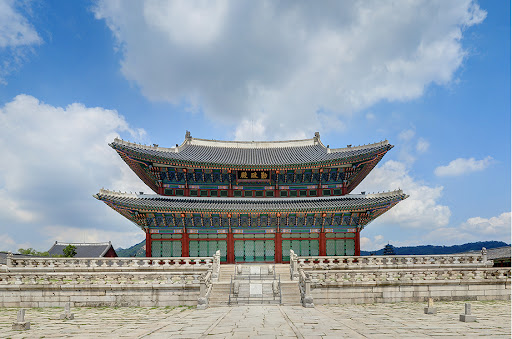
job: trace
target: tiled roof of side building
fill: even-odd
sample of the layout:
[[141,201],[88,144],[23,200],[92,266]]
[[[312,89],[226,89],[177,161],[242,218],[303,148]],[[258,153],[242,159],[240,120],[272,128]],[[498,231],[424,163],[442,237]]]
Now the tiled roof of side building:
[[81,258],[92,257],[103,257],[112,246],[111,242],[99,243],[67,243],[55,242],[51,249],[47,252],[51,255],[62,255],[64,249],[69,245],[75,246],[76,253],[75,257]]
[[261,142],[257,141],[245,142],[209,140],[193,138],[187,133],[185,140],[181,145],[174,148],[164,148],[157,145],[151,146],[141,145],[125,141],[117,138],[109,145],[119,151],[134,152],[152,157],[161,158],[168,160],[186,161],[200,163],[221,164],[241,166],[255,166],[274,165],[281,166],[288,165],[317,163],[341,159],[345,159],[385,152],[393,147],[387,140],[369,145],[332,149],[323,145],[317,133],[313,139],[285,141],[269,141]]
[[263,199],[253,198],[218,198],[172,197],[153,195],[119,193],[101,189],[94,197],[100,200],[129,208],[145,210],[168,210],[225,212],[238,211],[242,212],[263,211],[310,211],[319,210],[323,211],[336,210],[351,211],[386,207],[405,199],[409,196],[398,190],[384,193],[360,195],[347,195],[339,197],[290,198],[267,198]]

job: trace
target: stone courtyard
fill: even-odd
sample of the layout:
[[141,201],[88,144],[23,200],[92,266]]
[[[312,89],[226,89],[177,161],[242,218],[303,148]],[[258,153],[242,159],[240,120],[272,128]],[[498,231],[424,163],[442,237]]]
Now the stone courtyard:
[[165,307],[143,308],[130,307],[110,308],[71,308],[76,318],[72,320],[60,320],[59,316],[63,313],[63,308],[27,308],[25,320],[31,322],[31,328],[26,331],[12,331],[12,323],[16,320],[17,308],[0,308],[0,329],[2,338],[59,338],[63,337],[86,338],[203,338],[245,338],[249,337],[272,338],[414,338],[450,336],[455,337],[476,337],[478,336],[511,338],[511,301],[472,301],[472,312],[477,318],[477,322],[459,322],[459,314],[464,313],[464,302],[436,302],[437,314],[431,315],[424,314],[425,303],[416,303],[412,302],[346,305],[317,306],[313,308],[304,308],[300,306],[260,306],[214,307],[199,311],[194,307]]

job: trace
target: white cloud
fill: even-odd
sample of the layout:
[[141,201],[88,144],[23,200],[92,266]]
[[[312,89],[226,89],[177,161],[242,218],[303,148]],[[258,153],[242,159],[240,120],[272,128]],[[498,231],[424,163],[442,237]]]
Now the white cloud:
[[511,212],[505,212],[498,216],[489,218],[473,217],[468,219],[457,227],[443,227],[431,232],[425,236],[425,239],[437,242],[441,241],[446,244],[454,243],[463,243],[479,241],[503,241],[510,244],[511,234]]
[[437,176],[457,176],[473,172],[482,171],[491,165],[494,159],[490,156],[488,156],[481,160],[477,160],[474,158],[458,158],[452,161],[446,166],[440,166],[435,169],[434,172]]
[[[90,108],[77,103],[64,107],[56,107],[39,102],[36,98],[26,95],[20,95],[0,108],[0,179],[0,234],[9,233],[14,243],[28,242],[28,246],[43,250],[47,250],[53,241],[56,233],[48,232],[50,225],[61,225],[61,240],[73,235],[74,229],[81,229],[88,232],[95,229],[107,232],[98,234],[108,235],[108,232],[117,232],[116,238],[100,239],[104,241],[112,240],[115,247],[127,239],[122,234],[136,231],[135,226],[102,203],[91,197],[102,187],[133,191],[145,191],[149,190],[107,144],[121,133],[129,134],[131,139],[140,140],[144,137],[144,131],[131,128],[122,116],[115,111],[101,108]],[[13,243],[11,248],[0,248],[4,250],[18,250]]]
[[21,64],[30,50],[30,46],[42,44],[42,40],[34,28],[25,17],[21,14],[14,1],[10,0],[0,1],[0,51],[4,53],[0,67],[0,84],[5,82],[4,78]]
[[465,28],[482,22],[487,14],[473,1],[415,1],[398,3],[382,1],[335,1],[319,6],[311,2],[273,1],[175,1],[103,1],[98,2],[94,10],[96,18],[104,20],[115,36],[123,56],[120,69],[126,78],[137,83],[148,98],[176,103],[186,102],[192,107],[199,107],[209,118],[237,125],[242,131],[250,120],[261,122],[266,139],[294,137],[301,134],[312,135],[314,131],[323,129],[330,120],[320,119],[321,111],[340,117],[368,107],[381,100],[402,101],[419,97],[430,83],[446,84],[452,81],[454,72],[460,67],[466,55],[461,42]]
[[399,139],[405,142],[407,142],[411,140],[415,135],[416,133],[414,129],[409,129],[403,131],[398,135]]
[[388,191],[401,188],[409,197],[378,218],[371,226],[374,227],[376,223],[398,226],[405,228],[437,228],[447,225],[451,216],[451,212],[448,206],[442,205],[438,202],[442,195],[443,187],[439,186],[432,187],[420,181],[418,181],[409,175],[409,170],[405,164],[397,161],[389,160],[382,165],[374,169],[360,185],[357,190],[369,192],[374,191]]
[[423,138],[419,138],[416,145],[416,150],[418,153],[422,153],[426,152],[429,148],[430,147],[430,143],[426,140]]

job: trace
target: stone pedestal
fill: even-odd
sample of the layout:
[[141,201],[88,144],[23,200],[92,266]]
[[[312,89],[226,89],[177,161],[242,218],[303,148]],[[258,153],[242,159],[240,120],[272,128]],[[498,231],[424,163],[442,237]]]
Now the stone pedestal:
[[474,322],[476,321],[476,317],[475,315],[471,315],[461,314],[459,320],[463,322]]
[[30,322],[14,322],[12,325],[12,329],[15,330],[29,330],[30,328]]
[[25,322],[24,316],[25,318],[25,310],[23,309],[19,309],[17,315],[17,321],[12,324],[12,329],[15,330],[26,330],[30,329],[30,322],[26,321]]
[[424,309],[424,313],[427,314],[436,314],[437,312],[437,308],[435,307],[425,307]]
[[475,322],[476,320],[476,316],[472,315],[471,314],[471,305],[470,303],[466,303],[465,306],[465,314],[461,314],[459,318],[460,321],[465,322]]

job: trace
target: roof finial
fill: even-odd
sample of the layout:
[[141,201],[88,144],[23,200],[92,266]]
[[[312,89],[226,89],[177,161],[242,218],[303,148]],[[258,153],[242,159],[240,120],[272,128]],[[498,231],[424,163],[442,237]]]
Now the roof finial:
[[319,142],[320,138],[320,134],[319,132],[315,132],[314,139],[315,142]]
[[191,136],[190,130],[189,132],[188,130],[186,131],[185,140],[189,141],[187,140],[191,140],[192,137]]

